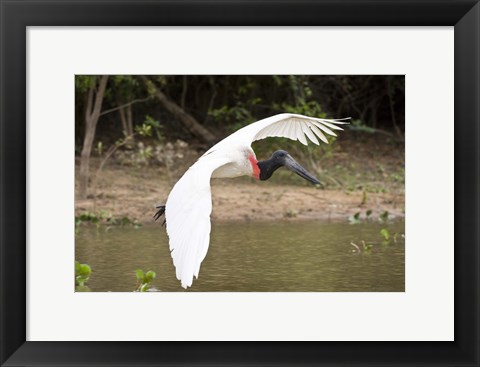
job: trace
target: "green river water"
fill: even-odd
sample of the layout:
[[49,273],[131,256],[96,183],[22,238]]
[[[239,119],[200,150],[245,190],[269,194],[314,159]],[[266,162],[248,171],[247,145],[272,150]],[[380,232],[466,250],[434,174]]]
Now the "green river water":
[[[379,233],[383,227],[392,232],[404,233],[404,220],[387,224],[363,223],[353,225],[343,222],[264,222],[213,224],[210,246],[206,259],[202,262],[199,277],[187,291],[268,292],[403,292],[405,287],[405,238],[398,235],[396,243],[385,244]],[[156,290],[170,292],[185,291],[175,276],[175,270],[171,260],[165,228],[157,224],[136,229],[129,227],[97,228],[91,227],[81,227],[76,237],[75,260],[91,265],[92,273],[88,285],[92,291],[131,292],[136,286],[135,269],[152,270],[158,274],[152,285]],[[353,242],[362,248],[361,240],[374,244],[370,250],[359,252],[349,243]]]

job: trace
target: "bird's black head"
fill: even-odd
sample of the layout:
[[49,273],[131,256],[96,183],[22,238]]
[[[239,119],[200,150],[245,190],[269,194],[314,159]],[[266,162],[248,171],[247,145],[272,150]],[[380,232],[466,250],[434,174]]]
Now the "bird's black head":
[[259,176],[260,180],[265,180],[269,179],[272,175],[274,171],[283,166],[288,169],[294,172],[305,179],[314,184],[321,184],[321,182],[309,173],[284,150],[279,150],[274,152],[271,157],[267,160],[258,162],[258,166],[260,169],[260,174]]
[[280,150],[276,151],[272,154],[271,159],[273,158],[277,160],[278,161],[284,162],[287,156],[289,156],[288,152],[284,150]]

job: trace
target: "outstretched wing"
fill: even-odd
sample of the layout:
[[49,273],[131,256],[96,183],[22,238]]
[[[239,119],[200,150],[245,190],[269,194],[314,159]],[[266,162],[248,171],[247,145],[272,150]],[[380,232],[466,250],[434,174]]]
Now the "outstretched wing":
[[220,142],[205,153],[205,155],[217,149],[221,146],[235,144],[249,145],[254,141],[263,139],[269,137],[283,137],[295,140],[299,140],[304,146],[308,144],[307,138],[317,145],[320,144],[317,138],[328,144],[327,135],[336,136],[335,130],[343,130],[339,125],[348,124],[350,118],[336,119],[324,119],[311,117],[298,114],[283,113],[255,122],[240,129]]
[[171,254],[176,271],[177,279],[181,281],[182,287],[186,288],[192,285],[194,275],[198,278],[201,263],[205,257],[208,250],[211,229],[210,216],[212,208],[210,179],[214,170],[230,162],[227,158],[210,156],[200,159],[193,165],[189,169],[175,185],[168,197],[165,209],[166,226]]
[[316,118],[295,114],[280,114],[257,122],[248,126],[250,128],[249,135],[254,133],[252,141],[260,140],[269,137],[283,137],[295,140],[299,140],[302,144],[307,145],[307,136],[314,144],[319,145],[318,137],[322,142],[329,144],[325,134],[336,136],[336,133],[332,130],[344,130],[337,125],[347,124],[347,119],[326,119]]

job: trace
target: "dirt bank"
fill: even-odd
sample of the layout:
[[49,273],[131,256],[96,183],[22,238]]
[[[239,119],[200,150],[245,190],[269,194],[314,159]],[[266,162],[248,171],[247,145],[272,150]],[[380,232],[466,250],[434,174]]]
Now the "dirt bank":
[[[217,221],[281,220],[332,219],[345,219],[359,211],[373,210],[374,217],[385,210],[398,217],[404,216],[404,192],[384,193],[376,193],[360,191],[323,190],[310,186],[279,185],[267,182],[259,182],[248,179],[213,179],[212,183],[213,205],[212,218]],[[151,223],[155,204],[164,202],[173,184],[166,175],[162,175],[160,171],[148,173],[144,170],[128,170],[111,167],[103,171],[98,186],[96,199],[76,200],[76,215],[88,211],[94,212],[105,210],[115,217],[128,217],[144,223]]]

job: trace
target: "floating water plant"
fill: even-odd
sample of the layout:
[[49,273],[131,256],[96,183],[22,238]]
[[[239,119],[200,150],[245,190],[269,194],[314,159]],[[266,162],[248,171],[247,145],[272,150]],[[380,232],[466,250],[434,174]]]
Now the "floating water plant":
[[75,261],[75,283],[76,287],[75,290],[80,292],[89,291],[91,291],[90,290],[86,284],[86,283],[89,279],[92,272],[91,267],[87,264],[81,264],[77,261]]
[[137,286],[135,291],[140,292],[146,292],[150,288],[150,284],[152,280],[156,278],[156,274],[153,270],[152,272],[151,270],[145,273],[144,273],[142,269],[136,269]]

